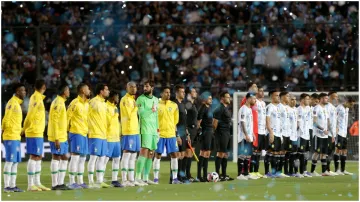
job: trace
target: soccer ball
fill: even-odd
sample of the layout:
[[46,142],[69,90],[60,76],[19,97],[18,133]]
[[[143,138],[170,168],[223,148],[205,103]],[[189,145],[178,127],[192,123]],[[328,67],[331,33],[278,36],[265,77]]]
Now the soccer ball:
[[219,181],[219,177],[218,173],[214,172],[210,172],[212,173],[208,173],[207,178],[208,181],[211,182],[218,182]]

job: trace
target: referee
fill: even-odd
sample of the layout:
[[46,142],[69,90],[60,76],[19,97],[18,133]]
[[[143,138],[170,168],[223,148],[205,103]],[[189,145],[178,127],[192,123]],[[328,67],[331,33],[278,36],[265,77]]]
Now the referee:
[[216,172],[219,173],[220,169],[220,164],[222,169],[222,175],[220,178],[221,181],[235,180],[226,175],[227,161],[227,153],[231,148],[230,124],[231,120],[231,114],[228,108],[230,101],[230,94],[227,92],[222,92],[220,95],[221,102],[219,106],[215,110],[213,114],[213,126],[215,130],[215,139],[217,146],[217,155],[215,163]]

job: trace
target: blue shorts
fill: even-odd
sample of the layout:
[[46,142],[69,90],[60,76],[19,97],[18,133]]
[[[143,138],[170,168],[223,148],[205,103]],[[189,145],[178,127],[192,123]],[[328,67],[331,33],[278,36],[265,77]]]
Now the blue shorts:
[[106,156],[112,158],[116,158],[121,156],[121,149],[120,142],[107,142],[107,151]]
[[157,148],[155,152],[158,153],[162,154],[164,151],[165,146],[166,148],[166,153],[169,154],[180,151],[178,146],[176,137],[168,138],[161,138],[161,136],[157,145]]
[[89,138],[89,149],[90,155],[102,156],[106,156],[107,152],[107,140],[105,139],[93,138]]
[[18,140],[4,140],[3,143],[5,148],[6,158],[6,162],[10,162],[17,163],[21,162],[21,152],[20,141]]
[[242,140],[239,144],[238,142],[238,155],[240,155],[251,156],[253,153],[253,146],[252,142],[247,142],[246,140]]
[[26,146],[27,154],[35,155],[37,156],[41,156],[43,153],[43,144],[44,140],[41,136],[41,138],[32,138],[28,137],[30,138],[26,138]]
[[121,149],[124,150],[135,152],[139,152],[140,151],[141,143],[140,139],[140,135],[136,134],[137,135],[122,135],[121,138]]
[[70,152],[82,155],[87,155],[88,153],[88,138],[85,136],[81,136],[83,135],[77,134],[69,133],[70,147]]
[[68,153],[69,146],[67,141],[63,142],[60,142],[60,149],[58,150],[56,149],[55,142],[49,141],[50,145],[51,153],[57,155],[64,155]]

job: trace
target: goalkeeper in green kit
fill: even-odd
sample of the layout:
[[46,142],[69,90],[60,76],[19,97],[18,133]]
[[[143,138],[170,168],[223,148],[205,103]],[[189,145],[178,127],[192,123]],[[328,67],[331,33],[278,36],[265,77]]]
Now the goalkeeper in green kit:
[[[154,82],[150,80],[144,82],[144,94],[143,94],[137,98],[136,103],[138,107],[139,120],[141,140],[141,148],[140,152],[139,157],[136,163],[136,173],[135,180],[144,185],[151,184],[157,184],[150,180],[149,179],[149,175],[152,165],[152,161],[154,154],[154,150],[157,150],[157,145],[159,138],[158,110],[158,106],[159,100],[153,94],[154,86]],[[141,175],[144,170],[143,181],[141,179]]]

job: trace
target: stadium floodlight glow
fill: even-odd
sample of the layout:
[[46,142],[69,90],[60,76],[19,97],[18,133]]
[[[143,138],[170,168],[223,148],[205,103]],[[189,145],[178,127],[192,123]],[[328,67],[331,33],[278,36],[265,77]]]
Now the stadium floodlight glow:
[[329,60],[331,57],[331,55],[328,55]]
[[125,48],[128,48],[128,45],[125,45]]
[[182,75],[185,73],[182,71],[179,73]]
[[84,10],[84,7],[80,7],[80,10]]
[[23,6],[23,4],[20,4],[21,9]]
[[130,64],[129,69],[132,69],[132,66]]
[[315,63],[314,61],[314,66],[317,65],[316,61]]
[[284,8],[285,12],[287,9],[285,6]]
[[124,71],[121,71],[121,74],[124,74]]
[[294,13],[290,12],[290,16],[294,15],[292,14]]

